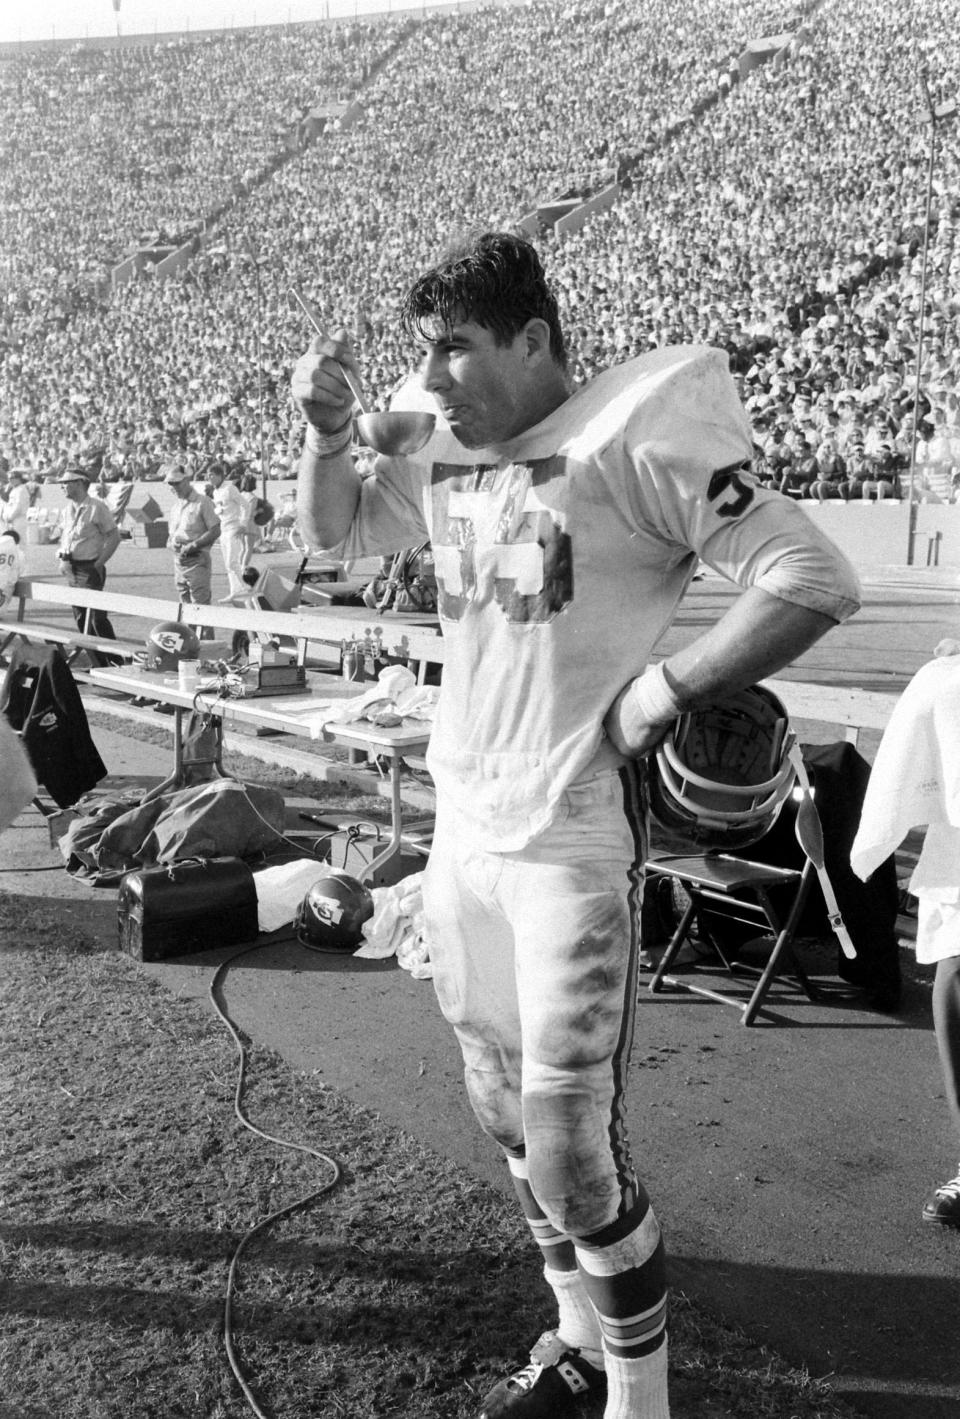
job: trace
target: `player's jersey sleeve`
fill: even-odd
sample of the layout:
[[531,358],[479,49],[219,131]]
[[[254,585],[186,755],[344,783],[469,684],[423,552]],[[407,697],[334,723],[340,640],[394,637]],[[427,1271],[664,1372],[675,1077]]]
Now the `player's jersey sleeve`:
[[669,371],[624,426],[624,454],[634,476],[625,490],[640,535],[673,544],[679,558],[693,552],[719,573],[743,586],[756,586],[777,597],[841,621],[853,614],[860,604],[859,580],[849,560],[792,499],[760,486],[751,473],[752,439],[749,424],[726,368],[726,356],[721,352],[700,348]]
[[429,536],[424,507],[424,480],[428,478],[428,469],[421,459],[377,457],[372,474],[363,480],[358,508],[348,535],[337,547],[321,549],[344,560],[391,553],[407,548]]

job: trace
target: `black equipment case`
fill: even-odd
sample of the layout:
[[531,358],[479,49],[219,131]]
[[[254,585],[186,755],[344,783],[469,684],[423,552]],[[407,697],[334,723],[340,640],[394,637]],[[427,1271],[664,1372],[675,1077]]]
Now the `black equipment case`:
[[149,962],[254,940],[259,934],[256,884],[251,870],[238,858],[226,857],[182,862],[130,872],[122,878],[118,893],[119,948],[140,960]]

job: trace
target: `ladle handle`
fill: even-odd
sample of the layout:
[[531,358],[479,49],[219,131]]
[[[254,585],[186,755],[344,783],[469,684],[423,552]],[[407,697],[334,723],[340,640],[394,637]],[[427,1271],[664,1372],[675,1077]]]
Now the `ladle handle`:
[[[320,322],[314,304],[295,287],[289,287],[290,293],[297,302],[317,335],[322,339],[330,338]],[[338,361],[338,366],[359,408],[361,414],[368,414],[370,410],[356,380],[348,369]]]

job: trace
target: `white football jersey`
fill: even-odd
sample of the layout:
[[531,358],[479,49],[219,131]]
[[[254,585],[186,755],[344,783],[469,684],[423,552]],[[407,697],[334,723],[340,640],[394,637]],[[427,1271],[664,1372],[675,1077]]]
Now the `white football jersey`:
[[601,733],[605,713],[626,682],[643,671],[701,559],[730,579],[840,620],[857,610],[859,587],[850,563],[792,500],[760,487],[751,476],[752,435],[721,351],[704,347],[667,347],[613,368],[577,391],[541,423],[494,451],[467,450],[442,426],[419,454],[405,459],[379,459],[363,486],[357,518],[336,555],[351,559],[395,550],[429,536],[436,564],[446,657],[428,763],[438,791],[468,816],[482,847],[517,851],[557,815],[567,786],[612,748]]

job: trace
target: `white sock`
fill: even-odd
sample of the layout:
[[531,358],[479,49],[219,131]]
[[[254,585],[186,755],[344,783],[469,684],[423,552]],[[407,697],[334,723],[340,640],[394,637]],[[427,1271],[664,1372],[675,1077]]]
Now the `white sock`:
[[622,1358],[605,1352],[608,1395],[603,1419],[670,1419],[668,1395],[667,1343],[664,1338],[664,1343],[650,1355],[637,1358]]
[[580,1352],[588,1363],[599,1369],[603,1368],[605,1359],[602,1349],[600,1326],[595,1310],[587,1294],[579,1271],[559,1271],[544,1267],[544,1275],[553,1292],[558,1304],[559,1317],[557,1333],[567,1346]]

